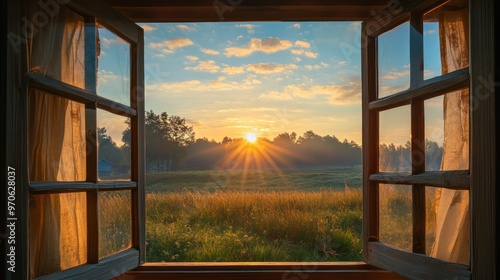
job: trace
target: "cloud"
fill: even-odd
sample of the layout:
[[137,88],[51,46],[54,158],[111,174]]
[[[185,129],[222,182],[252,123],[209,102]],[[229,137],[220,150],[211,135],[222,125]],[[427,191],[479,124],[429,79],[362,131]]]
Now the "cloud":
[[317,70],[323,68],[325,68],[329,66],[327,63],[321,62],[320,64],[312,65],[305,65],[304,68],[308,70]]
[[150,32],[156,30],[157,28],[150,25],[144,24],[140,24],[140,25],[143,29],[146,32]]
[[289,70],[296,69],[299,67],[293,63],[289,64],[283,64],[263,63],[259,63],[257,64],[250,64],[247,66],[247,70],[253,72],[257,74],[266,74],[279,73],[283,72],[287,70],[290,72]]
[[200,61],[198,65],[193,67],[186,67],[183,69],[187,70],[191,70],[203,72],[215,73],[219,71],[220,67],[217,65],[216,64],[214,60],[209,60],[207,61]]
[[246,28],[248,33],[250,34],[255,32],[255,27],[257,27],[257,25],[251,24],[237,24],[236,27],[239,28]]
[[423,33],[426,35],[430,35],[436,33],[437,31],[433,29],[429,30],[428,30]]
[[381,77],[382,80],[395,80],[401,78],[406,77],[410,75],[410,71],[408,70],[404,70],[402,71],[390,72],[386,74]]
[[244,73],[244,67],[227,67],[223,69],[222,72],[229,75],[233,75],[240,74]]
[[293,98],[291,94],[284,92],[274,91],[270,91],[270,92],[265,94],[261,94],[259,97],[259,99],[266,100],[292,100]]
[[186,25],[182,24],[176,26],[179,30],[191,32],[190,31],[196,30],[192,27],[190,27]]
[[317,53],[309,52],[311,51],[307,51],[304,53],[306,57],[311,58],[317,58]]
[[206,54],[211,55],[219,55],[220,53],[218,51],[210,49],[203,49],[202,47],[201,51]]
[[340,61],[336,64],[340,66],[344,66],[348,65],[347,61]]
[[271,91],[259,96],[260,99],[271,100],[290,100],[295,98],[306,99],[311,99],[319,97],[323,97],[327,99],[330,104],[338,105],[359,104],[361,100],[361,86],[359,77],[353,77],[343,81],[345,84],[315,85],[309,85],[305,84],[291,85],[286,86],[282,91]]
[[302,48],[307,48],[308,50],[311,46],[310,43],[305,41],[297,40],[294,45],[294,46]]
[[[166,83],[161,84],[160,87],[161,89],[169,91],[171,93],[182,93],[188,91],[194,91],[203,93],[209,91],[221,91],[248,90],[253,88],[248,85],[242,84],[238,82],[232,81],[227,81],[224,77],[220,77],[217,79],[209,81],[191,80],[182,82]],[[157,94],[162,92],[151,93],[153,94]]]
[[297,55],[302,55],[304,52],[304,50],[298,49],[292,49],[291,52],[292,54]]
[[252,38],[248,44],[244,46],[240,47],[230,47],[225,49],[225,56],[230,57],[234,56],[237,57],[243,57],[248,56],[255,52],[262,52],[266,54],[276,53],[276,52],[288,49],[292,47],[292,43],[290,41],[272,37],[267,38],[263,39],[256,38]]
[[98,71],[98,81],[101,83],[106,83],[115,80],[116,80],[120,77],[118,75],[110,71],[102,70],[103,69],[99,70]]
[[301,24],[300,23],[296,23],[291,26],[298,29],[302,28],[301,27]]
[[192,45],[193,45],[193,43],[190,39],[186,38],[173,38],[175,39],[166,40],[162,42],[158,43],[150,43],[150,47],[154,49],[161,49],[163,53],[167,54],[171,54],[172,53],[177,49]]
[[187,55],[186,58],[191,61],[197,61],[199,58],[195,56],[191,55]]

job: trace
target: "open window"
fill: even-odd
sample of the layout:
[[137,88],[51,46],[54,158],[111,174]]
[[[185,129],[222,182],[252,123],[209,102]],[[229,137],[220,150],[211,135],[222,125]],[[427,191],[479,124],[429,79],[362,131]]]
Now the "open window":
[[[26,43],[27,60],[26,89],[28,110],[27,133],[27,156],[29,186],[28,227],[28,257],[27,278],[63,278],[70,275],[85,278],[111,278],[138,266],[144,259],[144,180],[143,159],[144,141],[143,124],[144,120],[143,73],[143,36],[142,29],[105,4],[97,1],[73,1],[63,4],[53,1],[47,6],[40,6],[42,2],[26,1],[26,18],[44,22]],[[101,152],[100,145],[116,145],[106,142],[101,133],[104,126],[121,131],[128,126],[129,145],[123,157],[117,158]]]
[[[452,278],[470,278],[470,216],[469,211],[470,173],[470,138],[469,49],[469,14],[468,1],[424,1],[397,10],[390,6],[372,18],[363,23],[363,29],[365,48],[363,54],[363,99],[364,207],[364,260],[368,263],[408,276],[425,279]],[[398,169],[388,169],[382,157],[388,134],[406,139],[408,154],[399,156]],[[432,156],[432,147],[428,147],[426,140],[437,137],[444,147],[440,167],[427,164]]]
[[[32,273],[46,279],[74,278],[79,279],[110,278],[128,271],[123,277],[146,278],[257,278],[356,278],[385,279],[399,277],[375,267],[394,271],[413,279],[496,279],[498,275],[498,255],[499,193],[497,188],[498,124],[496,116],[500,98],[495,98],[499,77],[496,58],[498,47],[494,34],[495,12],[493,0],[469,1],[469,12],[465,13],[462,1],[363,1],[266,1],[152,1],[105,0],[128,17],[115,12],[100,1],[2,1],[2,31],[6,38],[0,48],[2,67],[0,80],[4,91],[0,129],[8,134],[2,139],[2,170],[15,170],[15,178],[9,174],[9,182],[15,183],[15,211],[10,218],[7,207],[0,209],[2,221],[11,218],[16,227],[7,234],[15,236],[15,273],[6,272],[4,279],[28,279]],[[375,16],[364,23],[363,59],[364,189],[364,263],[316,265],[301,264],[269,265],[233,264],[175,265],[171,266],[145,265],[130,271],[144,261],[144,197],[143,112],[142,33],[129,19],[139,22],[154,21],[283,20],[363,20]],[[131,122],[130,175],[112,178],[105,168],[110,160],[104,159],[99,169],[98,136],[98,110]],[[461,129],[461,139],[456,129],[451,131],[451,140],[458,140],[459,155],[464,156],[468,146],[469,158],[447,167],[426,166],[422,158],[429,155],[424,147],[429,110],[439,103],[443,114],[450,108],[458,110],[450,124]],[[105,28],[110,30],[103,33],[128,43],[130,55],[129,80],[121,79],[121,85],[130,89],[130,99],[102,94],[99,89],[97,56],[102,58],[106,51],[98,55],[97,33]],[[398,120],[406,123],[412,137],[408,147],[411,156],[401,156],[401,170],[381,170],[379,153],[382,131],[397,110],[402,110],[410,118]],[[130,220],[130,236],[106,253],[100,253],[99,230],[99,202],[110,196],[121,202],[123,217]],[[450,25],[460,25],[452,52],[458,54],[469,46],[469,66],[449,67],[456,59],[442,61],[440,55],[428,58],[426,50],[426,26],[440,25],[453,15]],[[458,259],[452,259],[445,249],[442,255],[434,255],[432,243],[442,244],[436,234],[428,236],[427,218],[438,209],[436,192],[449,199],[441,214],[452,214],[459,228],[435,226],[455,234],[456,241],[470,231],[469,245],[458,241]],[[378,48],[386,36],[405,29],[408,35],[393,44],[393,48],[406,47],[411,55],[398,62],[404,69],[398,73],[385,72]],[[402,233],[407,243],[397,244],[383,230],[385,215],[405,213],[404,221],[410,225]],[[70,248],[62,246],[61,231],[82,229],[81,239],[71,246],[79,250],[62,266],[61,252]],[[400,196],[392,205],[401,207],[386,213],[379,212],[386,193],[396,193]],[[34,267],[41,267],[46,255],[58,265],[40,273]],[[65,20],[74,24],[54,26],[61,8],[69,12]],[[66,218],[74,221],[71,228],[56,228],[62,212]],[[53,248],[38,248],[32,243],[45,238],[55,242]],[[427,72],[430,59],[441,60],[440,71]],[[61,211],[61,201],[67,201],[82,211]],[[32,61],[44,61],[43,57],[34,58],[33,53],[56,53],[53,58],[36,64]],[[389,88],[391,73],[393,78],[403,74],[405,79]],[[45,207],[38,219],[30,213],[34,207]],[[468,29],[471,33],[467,44],[460,43]],[[84,78],[71,75],[76,72],[72,68],[79,69]],[[41,223],[58,230],[42,230]],[[441,49],[446,41],[439,40],[436,46]],[[1,172],[0,177],[7,181],[7,172]],[[52,51],[64,48],[66,55]],[[76,173],[76,164],[85,166]],[[450,205],[460,205],[454,213]],[[86,143],[69,140],[84,138]],[[470,15],[470,28],[464,16]],[[38,16],[30,19],[29,10]],[[54,103],[59,115],[53,115]],[[44,142],[49,137],[58,141]],[[3,248],[9,249],[2,237]],[[471,229],[466,230],[467,218]],[[464,202],[468,195],[471,204]],[[41,215],[50,212],[60,215]],[[443,132],[447,122],[443,119]],[[467,125],[471,130],[465,135]]]

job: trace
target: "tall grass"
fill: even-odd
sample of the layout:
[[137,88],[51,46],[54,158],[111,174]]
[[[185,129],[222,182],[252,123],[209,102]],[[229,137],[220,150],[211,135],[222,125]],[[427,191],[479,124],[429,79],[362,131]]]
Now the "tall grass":
[[159,261],[353,261],[360,260],[362,247],[361,236],[362,199],[360,189],[342,191],[322,190],[311,192],[289,190],[285,191],[232,191],[220,190],[213,192],[200,192],[188,191],[173,193],[151,193],[147,195],[147,259],[152,262]]

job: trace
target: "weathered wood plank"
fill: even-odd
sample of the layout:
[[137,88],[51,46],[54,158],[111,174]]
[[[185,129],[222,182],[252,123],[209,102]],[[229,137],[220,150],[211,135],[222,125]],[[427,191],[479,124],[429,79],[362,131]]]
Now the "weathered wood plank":
[[385,110],[400,106],[410,104],[411,99],[426,99],[435,97],[442,94],[466,87],[469,85],[469,71],[468,67],[463,69],[460,69],[447,74],[426,80],[421,83],[420,87],[403,91],[374,101],[369,104],[369,109],[380,110]]
[[387,173],[376,173],[369,176],[370,181],[373,181],[381,183],[398,184],[416,184],[434,187],[439,187],[460,190],[469,190],[470,180],[469,170],[460,170],[458,171],[427,171],[423,173],[413,175],[409,174]]
[[498,30],[495,30],[495,22],[498,27],[498,1],[490,0],[482,1],[470,1],[470,47],[471,88],[470,92],[471,108],[471,144],[471,190],[470,194],[471,200],[471,265],[474,279],[498,279],[500,275],[499,269],[500,255],[500,242],[498,238],[500,229],[500,192],[498,188],[498,169],[497,160],[500,156],[498,145],[500,126],[497,113],[500,107],[500,99],[498,95],[500,77],[498,53],[500,50],[498,42]]
[[126,272],[138,266],[139,254],[138,250],[134,249],[130,249],[101,260],[98,264],[87,264],[38,278],[36,280],[48,280],[71,279],[79,280],[98,279],[110,279]]
[[432,280],[453,279],[471,279],[471,273],[468,266],[461,264],[450,263],[421,254],[417,254],[393,248],[383,243],[374,241],[369,243],[368,246],[370,253],[370,263],[378,267],[389,270],[409,276],[412,279]]

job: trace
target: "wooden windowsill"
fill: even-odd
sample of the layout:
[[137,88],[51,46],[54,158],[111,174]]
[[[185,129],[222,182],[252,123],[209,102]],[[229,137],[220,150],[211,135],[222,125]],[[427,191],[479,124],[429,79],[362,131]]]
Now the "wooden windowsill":
[[190,263],[176,262],[171,263],[146,263],[133,270],[132,270],[116,279],[129,279],[127,277],[134,279],[306,279],[310,280],[317,279],[406,279],[396,274],[391,273],[369,265],[363,262],[225,262],[221,263],[203,262],[194,262]]

